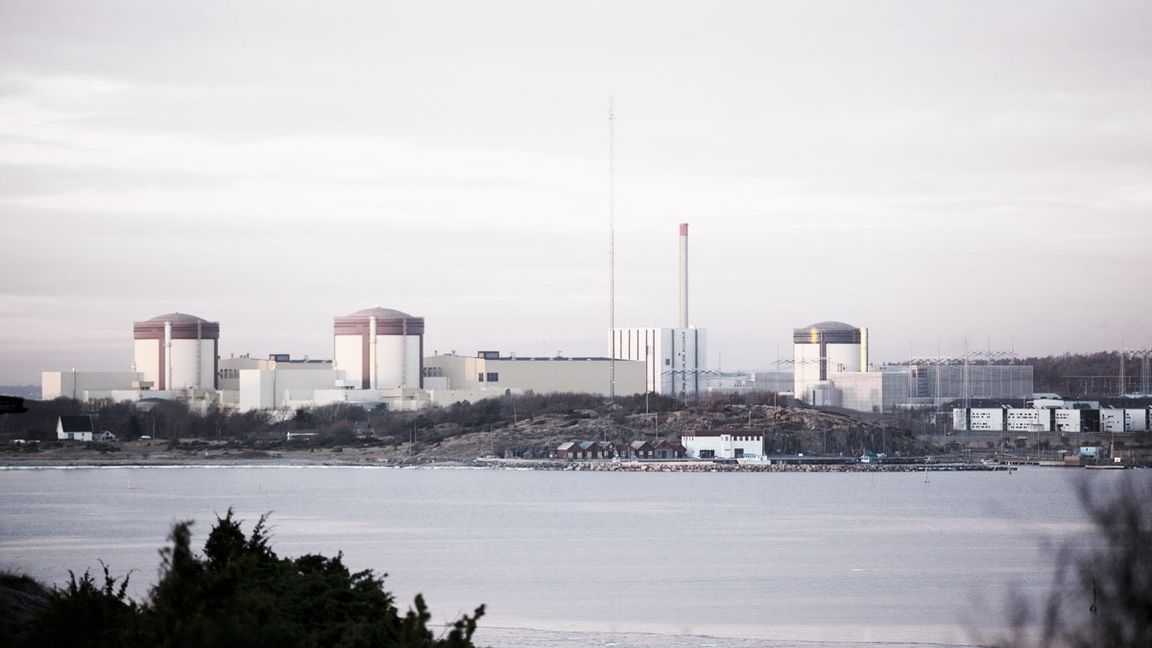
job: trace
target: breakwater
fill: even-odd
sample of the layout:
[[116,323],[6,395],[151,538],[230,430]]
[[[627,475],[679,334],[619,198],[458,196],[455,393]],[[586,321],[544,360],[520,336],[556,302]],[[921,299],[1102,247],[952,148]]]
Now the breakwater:
[[699,461],[580,461],[479,459],[474,462],[475,466],[543,470],[605,472],[679,472],[702,473],[740,472],[789,473],[884,472],[944,472],[967,471],[1010,471],[1016,469],[1009,466],[962,462],[954,463],[926,463],[922,464],[906,463],[842,463],[748,462],[744,463]]

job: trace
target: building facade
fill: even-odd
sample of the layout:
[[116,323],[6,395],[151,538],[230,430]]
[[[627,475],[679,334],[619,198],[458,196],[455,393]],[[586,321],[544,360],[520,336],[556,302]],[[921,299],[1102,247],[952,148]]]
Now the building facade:
[[[496,351],[481,351],[476,356],[436,355],[425,359],[425,367],[430,379],[442,380],[443,388],[451,390],[494,390],[497,396],[506,389],[539,393],[575,392],[607,395],[610,379],[610,362],[607,357],[525,357],[503,356]],[[642,394],[645,390],[645,364],[638,361],[617,360],[615,364],[616,395]]]
[[219,330],[219,322],[210,322],[197,316],[180,313],[170,313],[134,323],[134,370],[142,375],[140,387],[159,390],[216,389]]
[[424,319],[412,316],[397,310],[376,307],[334,318],[334,369],[342,371],[351,388],[361,389],[422,388]]
[[641,362],[645,367],[645,391],[681,398],[697,398],[705,392],[707,385],[707,330],[689,327],[667,328],[651,328],[618,328],[613,331],[613,351],[617,359]]

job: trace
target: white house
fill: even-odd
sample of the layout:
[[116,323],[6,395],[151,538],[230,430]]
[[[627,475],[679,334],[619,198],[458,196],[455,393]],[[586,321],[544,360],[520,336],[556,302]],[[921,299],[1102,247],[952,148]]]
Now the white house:
[[93,440],[94,432],[92,417],[88,415],[68,415],[59,417],[57,428],[57,438],[60,440],[68,440],[90,442]]

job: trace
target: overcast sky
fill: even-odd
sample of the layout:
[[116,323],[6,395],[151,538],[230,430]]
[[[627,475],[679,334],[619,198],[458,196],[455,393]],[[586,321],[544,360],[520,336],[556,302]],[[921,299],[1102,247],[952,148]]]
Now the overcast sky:
[[691,223],[691,323],[708,329],[711,366],[763,369],[790,350],[791,328],[830,318],[870,327],[876,360],[989,347],[1033,354],[1152,346],[1152,3],[1084,1],[600,2],[249,2],[0,0],[0,383],[38,383],[41,369],[129,370],[133,321],[178,310],[221,322],[221,353],[331,356],[332,317],[379,304],[427,318],[426,351],[607,354],[608,96],[616,102],[617,325],[675,326],[677,222]]

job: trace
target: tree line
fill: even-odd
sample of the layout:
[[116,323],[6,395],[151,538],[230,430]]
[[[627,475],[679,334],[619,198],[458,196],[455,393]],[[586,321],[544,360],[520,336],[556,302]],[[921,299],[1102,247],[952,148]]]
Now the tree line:
[[430,625],[431,615],[422,597],[418,594],[408,612],[401,614],[383,579],[371,570],[353,572],[343,563],[342,556],[305,555],[295,558],[280,557],[272,550],[263,516],[246,536],[231,510],[216,521],[199,556],[191,548],[191,521],[175,524],[161,558],[160,579],[142,602],[127,597],[128,576],[118,580],[105,565],[101,576],[71,574],[66,586],[50,590],[30,579],[9,574],[0,579],[0,602],[11,612],[0,626],[0,644],[8,646],[141,647],[165,646],[310,647],[330,646],[418,648],[472,648],[478,619],[485,613],[483,605],[439,631]]

